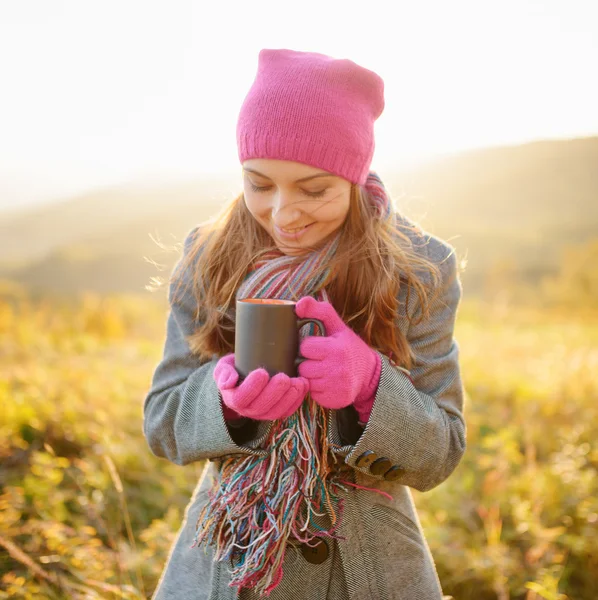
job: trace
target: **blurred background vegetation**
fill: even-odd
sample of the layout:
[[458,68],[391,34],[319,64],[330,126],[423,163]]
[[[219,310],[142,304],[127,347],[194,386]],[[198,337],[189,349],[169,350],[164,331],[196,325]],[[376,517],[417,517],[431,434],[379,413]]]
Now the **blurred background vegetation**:
[[[468,451],[453,477],[433,491],[414,495],[445,592],[460,600],[593,600],[598,585],[598,138],[541,142],[448,155],[409,171],[380,173],[400,210],[455,246],[461,259],[464,296],[456,325],[467,397]],[[167,310],[165,290],[147,291],[157,277],[167,279],[186,231],[212,214],[239,190],[239,181],[213,179],[172,185],[107,189],[43,206],[0,214],[0,598],[40,599],[150,598],[203,465],[198,463],[182,468],[153,457],[142,435],[142,402],[162,351]]]
[[[496,147],[446,155],[409,170],[379,170],[398,208],[433,232],[450,241],[468,262],[462,277],[469,295],[482,293],[494,297],[497,283],[505,279],[512,290],[515,283],[536,287],[542,280],[559,272],[566,249],[592,242],[598,233],[598,136],[567,140],[540,141],[516,146]],[[156,262],[168,272],[177,254],[156,246],[157,239],[169,247],[181,241],[192,225],[214,214],[223,203],[240,192],[240,177],[224,177],[171,184],[107,188],[40,207],[4,213],[0,219],[0,276],[29,286],[62,293],[83,290],[100,292],[142,292],[149,279],[157,275]]]

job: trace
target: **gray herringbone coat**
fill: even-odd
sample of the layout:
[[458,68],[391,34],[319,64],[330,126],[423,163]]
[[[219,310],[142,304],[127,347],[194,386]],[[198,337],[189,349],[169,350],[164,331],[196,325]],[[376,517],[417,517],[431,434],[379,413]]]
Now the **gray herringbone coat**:
[[[283,580],[270,596],[271,600],[435,600],[442,597],[438,576],[415,510],[409,488],[428,490],[443,482],[456,468],[465,449],[465,426],[462,413],[463,391],[458,360],[458,346],[452,335],[461,292],[453,248],[436,237],[423,232],[410,234],[415,249],[441,266],[441,292],[431,306],[430,320],[409,327],[405,315],[398,315],[397,324],[406,335],[417,358],[409,377],[383,356],[381,378],[370,419],[364,429],[357,424],[353,409],[330,411],[329,441],[343,447],[338,453],[349,468],[349,475],[357,485],[380,488],[394,497],[392,501],[376,493],[351,488],[343,494],[346,506],[339,533],[347,539],[331,544],[329,557],[319,565],[308,563],[300,552],[290,552],[285,559]],[[228,564],[213,563],[210,551],[192,546],[198,512],[206,501],[212,478],[217,476],[220,456],[263,453],[262,445],[271,423],[246,420],[234,429],[224,421],[219,393],[212,376],[218,357],[202,364],[190,351],[185,338],[194,328],[194,301],[190,293],[175,303],[171,288],[171,311],[168,318],[164,356],[156,369],[144,406],[144,433],[153,453],[181,465],[210,458],[208,474],[195,490],[153,599],[218,600],[258,598],[254,591],[229,588]],[[368,450],[400,467],[400,476],[392,482],[355,463]],[[404,285],[399,298],[401,307],[405,307]],[[417,311],[414,301],[408,310]],[[193,233],[185,240],[187,249]],[[330,523],[325,516],[320,524]]]

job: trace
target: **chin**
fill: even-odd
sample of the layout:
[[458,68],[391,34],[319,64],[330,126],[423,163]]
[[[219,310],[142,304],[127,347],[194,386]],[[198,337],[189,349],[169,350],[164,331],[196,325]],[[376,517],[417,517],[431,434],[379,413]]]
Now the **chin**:
[[308,252],[308,250],[304,248],[298,247],[294,247],[282,246],[277,244],[280,251],[284,254],[290,256],[299,256]]
[[310,240],[305,242],[300,246],[290,246],[279,240],[275,240],[276,245],[280,251],[289,256],[297,256],[310,253],[319,249],[327,242],[328,236],[314,241]]

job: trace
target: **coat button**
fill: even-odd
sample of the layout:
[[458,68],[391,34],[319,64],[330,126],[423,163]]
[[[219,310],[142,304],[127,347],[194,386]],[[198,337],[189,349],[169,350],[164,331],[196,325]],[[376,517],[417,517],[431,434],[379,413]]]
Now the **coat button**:
[[367,467],[379,457],[372,451],[368,450],[359,456],[356,462],[356,466],[363,468]]
[[301,551],[306,561],[312,564],[320,564],[324,562],[328,557],[329,553],[328,545],[325,540],[319,540],[315,546],[311,547],[304,543],[301,546]]
[[388,481],[393,481],[398,480],[402,473],[403,473],[403,469],[395,465],[395,466],[391,467],[389,470],[384,473],[384,479]]
[[383,457],[376,460],[371,464],[370,468],[370,472],[375,475],[381,475],[385,473],[392,467],[392,462],[387,458]]

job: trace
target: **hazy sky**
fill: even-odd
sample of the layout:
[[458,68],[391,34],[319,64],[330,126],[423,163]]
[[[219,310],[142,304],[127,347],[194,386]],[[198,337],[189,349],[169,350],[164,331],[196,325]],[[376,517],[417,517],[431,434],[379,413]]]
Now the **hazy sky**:
[[377,147],[373,167],[406,162],[434,153],[534,139],[598,134],[598,0],[461,0],[359,1],[301,0],[296,2],[168,0],[0,0],[0,198],[4,205],[112,183],[148,177],[187,176],[207,172],[238,169],[234,128],[238,110],[255,74],[258,50],[264,47],[316,51],[353,60],[379,73],[386,82],[386,108],[376,127]]

